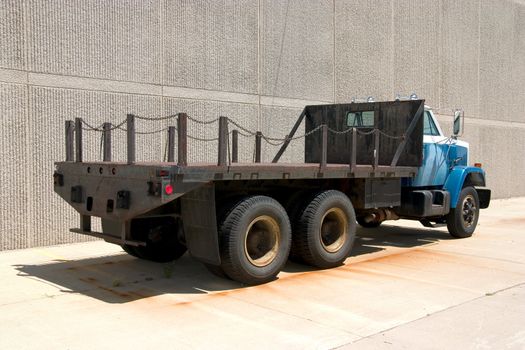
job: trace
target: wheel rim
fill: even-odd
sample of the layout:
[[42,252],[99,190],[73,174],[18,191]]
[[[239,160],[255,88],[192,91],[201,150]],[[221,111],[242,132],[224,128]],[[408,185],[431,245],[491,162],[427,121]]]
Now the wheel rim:
[[462,219],[463,223],[466,228],[473,226],[476,218],[477,213],[477,209],[474,197],[471,195],[467,195],[464,199],[462,205]]
[[280,242],[280,230],[279,225],[275,219],[267,215],[263,215],[256,218],[251,222],[247,229],[245,237],[245,254],[250,263],[258,267],[263,267],[268,265],[277,258]]
[[338,208],[330,208],[324,215],[321,221],[320,236],[321,243],[323,247],[327,252],[332,253],[339,251],[346,241],[347,237],[348,220],[346,215],[342,209]]

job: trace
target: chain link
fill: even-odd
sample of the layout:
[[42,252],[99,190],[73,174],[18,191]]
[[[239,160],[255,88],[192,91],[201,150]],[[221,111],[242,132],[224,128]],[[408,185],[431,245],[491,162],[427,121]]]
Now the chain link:
[[188,115],[187,116],[188,120],[189,120],[193,122],[198,124],[207,125],[215,123],[219,121],[219,118],[203,121],[192,117]]
[[400,136],[393,136],[386,133],[380,130],[379,129],[379,133],[384,136],[390,139],[405,139],[405,135],[404,134]]
[[[256,134],[256,132],[253,132],[246,128],[242,126],[233,120],[229,118],[228,117],[228,122],[232,124],[247,134],[249,134],[251,136],[255,136]],[[245,135],[244,135],[242,136],[247,136]]]
[[254,136],[254,135],[241,132],[242,131],[237,130],[238,134],[244,137],[249,138],[253,136]]
[[168,120],[174,118],[175,118],[179,115],[177,114],[172,114],[172,115],[157,117],[148,117],[136,115],[133,116],[137,119],[151,121],[161,121]]
[[262,139],[269,144],[273,146],[279,146],[283,144],[286,140],[287,139],[283,139],[277,142],[273,142],[272,139],[274,138],[265,137],[267,136],[262,135]]
[[348,133],[354,129],[352,128],[351,128],[341,131],[335,130],[329,127],[328,126],[328,131],[334,134],[344,134]]
[[[81,118],[82,125],[83,123],[86,127],[84,129],[84,127],[81,129],[88,131],[93,131],[104,132],[105,130],[103,128],[104,123],[101,124],[100,127],[94,127],[89,124],[82,119]],[[125,118],[123,121],[116,125],[111,124],[113,125],[107,130],[113,130],[122,128],[120,127],[125,124],[127,120]]]
[[218,137],[212,138],[204,138],[188,135],[186,136],[190,139],[191,139],[199,141],[208,142],[214,141],[218,141],[219,139]]
[[[164,131],[167,131],[169,127],[166,127],[161,129],[150,131],[135,131],[135,134],[142,135],[148,135],[153,134],[160,133]],[[121,126],[117,128],[122,131],[127,132],[127,128]]]

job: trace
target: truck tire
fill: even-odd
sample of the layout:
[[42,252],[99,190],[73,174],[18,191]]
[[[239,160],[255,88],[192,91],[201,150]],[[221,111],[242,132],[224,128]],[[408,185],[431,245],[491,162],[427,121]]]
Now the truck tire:
[[466,238],[472,236],[476,228],[479,216],[479,212],[480,208],[478,195],[475,189],[469,186],[462,189],[459,196],[456,208],[452,208],[446,218],[447,226],[450,235],[456,238]]
[[344,193],[334,190],[328,190],[316,194],[303,209],[294,225],[293,245],[294,255],[299,257],[304,263],[321,268],[329,268],[341,265],[348,256],[352,248],[354,242],[357,224],[354,210],[350,200]]
[[136,240],[145,241],[147,245],[135,247],[127,245],[122,246],[123,250],[131,255],[139,258],[156,262],[169,262],[180,258],[186,251],[186,246],[179,241],[178,232],[181,228],[180,221],[171,217],[161,217],[157,218],[150,218],[133,220],[131,224],[131,237]]
[[132,245],[123,244],[125,245],[121,245],[121,247],[124,251],[130,255],[135,257],[140,258],[138,254],[135,249],[135,246],[130,246]]
[[234,203],[219,224],[220,249],[221,257],[221,268],[228,277],[242,283],[251,285],[264,283],[274,279],[286,262],[289,254],[291,243],[291,232],[290,223],[286,211],[278,201],[266,196],[248,196]]
[[[304,191],[294,193],[294,194],[288,199],[284,205],[289,217],[290,221],[292,225],[296,222],[300,213],[304,208],[305,204],[311,199],[312,193]],[[301,258],[296,255],[296,249],[293,248],[293,237],[292,240],[292,247],[289,256],[289,260],[295,262],[302,262]]]
[[221,266],[214,265],[206,263],[203,263],[203,264],[209,272],[218,277],[225,278],[229,278],[224,271]]
[[376,221],[366,222],[362,217],[358,217],[357,220],[358,224],[364,228],[376,228],[380,226],[382,222],[383,221]]

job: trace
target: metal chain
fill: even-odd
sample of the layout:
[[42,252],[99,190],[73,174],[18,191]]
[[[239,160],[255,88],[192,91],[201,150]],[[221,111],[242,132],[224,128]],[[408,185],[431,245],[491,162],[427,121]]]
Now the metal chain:
[[81,118],[81,123],[85,125],[85,127],[82,127],[82,130],[91,131],[103,131],[102,127],[103,125],[102,123],[100,127],[94,127],[89,124],[82,119]]
[[[375,129],[371,130],[367,132],[360,131],[356,127],[356,132],[361,135],[369,135],[373,134],[376,130],[382,135],[388,138],[393,139],[404,139],[406,135],[396,136],[390,135],[378,129]],[[328,127],[328,131],[335,134],[345,134],[353,130],[353,128],[350,128],[342,131],[338,131]]]
[[152,121],[159,121],[168,120],[174,118],[175,118],[179,115],[177,114],[173,114],[171,115],[159,117],[147,117],[136,115],[134,115],[135,118],[143,120]]
[[379,129],[379,133],[384,136],[391,139],[404,139],[405,137],[405,135],[404,134],[400,136],[393,136],[386,133],[380,130]]
[[322,128],[324,124],[322,124],[308,132],[304,134],[290,138],[291,137],[285,138],[291,141],[294,140],[302,138],[304,138],[313,134],[318,131]]
[[270,140],[273,138],[264,137],[266,136],[262,135],[262,139],[269,144],[273,146],[279,146],[283,144],[286,140],[287,139],[280,140],[282,141],[274,142]]
[[353,130],[353,128],[351,128],[341,131],[335,130],[329,127],[327,128],[329,132],[336,134],[345,134]]
[[249,138],[253,137],[256,134],[247,134],[242,132],[238,130],[237,129],[238,134],[244,137]]
[[[100,127],[94,127],[89,124],[82,119],[81,120],[82,124],[83,124],[87,127],[82,129],[84,130],[91,131],[97,131],[101,132],[105,131],[103,128],[104,123],[102,123]],[[118,129],[122,128],[120,127],[125,124],[127,120],[125,118],[123,121],[118,124],[114,125],[110,128],[107,130],[113,130]]]
[[212,138],[202,138],[194,136],[188,135],[186,136],[190,139],[191,139],[199,141],[208,142],[214,141],[218,141],[219,139],[218,137]]
[[[248,129],[247,129],[239,124],[233,120],[229,118],[227,118],[229,122],[235,126],[239,129],[243,131],[251,136],[257,135],[256,134],[256,132],[253,132]],[[245,136],[247,135],[242,135]]]
[[370,135],[376,132],[374,131],[377,129],[373,129],[367,132],[361,131],[360,130],[356,128],[356,130],[357,134],[362,135]]
[[[153,134],[160,133],[164,131],[167,131],[169,127],[166,127],[164,128],[152,131],[135,131],[135,134],[142,135],[148,135]],[[123,131],[126,132],[127,132],[127,129],[123,127],[119,127],[118,129]]]
[[188,115],[187,116],[188,120],[192,121],[193,122],[198,124],[207,125],[215,123],[219,121],[219,118],[214,119],[210,120],[203,121],[192,117]]

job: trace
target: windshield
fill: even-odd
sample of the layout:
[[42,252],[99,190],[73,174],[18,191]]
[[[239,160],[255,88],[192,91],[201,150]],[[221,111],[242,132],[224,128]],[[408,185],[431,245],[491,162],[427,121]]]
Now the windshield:
[[433,136],[439,136],[440,134],[429,111],[425,111],[424,118],[424,135]]

